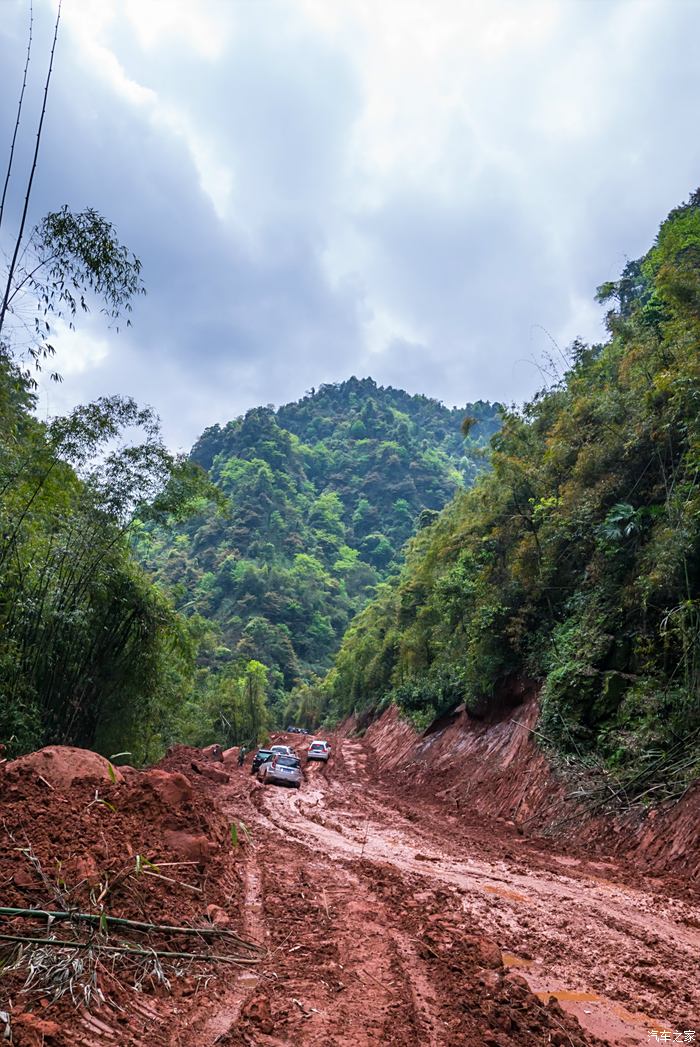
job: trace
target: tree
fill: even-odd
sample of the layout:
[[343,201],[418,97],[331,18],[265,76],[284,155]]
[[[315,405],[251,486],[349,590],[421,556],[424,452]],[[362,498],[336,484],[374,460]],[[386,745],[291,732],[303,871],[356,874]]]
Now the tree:
[[[55,352],[50,340],[53,321],[67,317],[71,328],[78,311],[89,312],[91,299],[96,300],[111,324],[117,324],[122,314],[131,311],[133,297],[145,293],[141,278],[141,262],[118,241],[114,227],[92,207],[74,214],[66,205],[47,215],[25,236],[32,191],[38,160],[61,16],[61,5],[59,1],[33,156],[9,262],[0,283],[0,345],[15,355],[31,359],[36,369]],[[31,47],[33,17],[30,17],[29,42],[23,80],[0,206],[0,230],[4,219],[7,191],[13,176],[15,149],[22,111]],[[37,384],[28,368],[23,375],[31,387]],[[60,381],[59,372],[53,372],[52,377]]]

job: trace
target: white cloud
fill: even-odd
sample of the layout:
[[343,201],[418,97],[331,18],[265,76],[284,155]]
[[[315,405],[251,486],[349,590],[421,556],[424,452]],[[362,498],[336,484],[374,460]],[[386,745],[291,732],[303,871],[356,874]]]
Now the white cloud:
[[[95,353],[73,342],[62,397],[124,390],[155,404],[175,442],[191,441],[203,426],[260,402],[284,402],[313,385],[363,371],[452,401],[481,396],[517,400],[534,392],[540,377],[528,360],[546,347],[545,327],[562,347],[577,335],[600,338],[600,309],[591,301],[595,287],[647,248],[664,214],[693,190],[700,168],[700,141],[693,132],[700,93],[695,41],[700,37],[700,6],[652,0],[468,0],[343,0],[271,0],[236,3],[213,0],[73,0],[65,6],[52,105],[38,191],[51,207],[67,200],[99,206],[144,260],[149,296],[138,308],[134,330],[119,343],[104,333]],[[0,27],[0,66],[17,74],[26,11],[19,1]],[[52,0],[36,5],[37,21],[48,21]]]

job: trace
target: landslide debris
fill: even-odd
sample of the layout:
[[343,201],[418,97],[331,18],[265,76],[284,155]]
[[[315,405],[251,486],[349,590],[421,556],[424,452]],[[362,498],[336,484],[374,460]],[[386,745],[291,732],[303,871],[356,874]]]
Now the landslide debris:
[[[114,768],[99,755],[72,748],[52,747],[0,766],[0,883],[2,908],[22,911],[0,913],[0,1011],[8,1012],[15,1045],[91,1043],[80,1039],[81,1026],[99,1023],[115,1031],[123,1044],[143,1043],[144,1013],[133,1002],[146,994],[164,1015],[195,990],[200,980],[233,968],[208,956],[240,957],[243,966],[258,963],[259,951],[241,946],[241,869],[244,842],[233,848],[230,825],[214,798],[218,785],[192,766],[193,760],[205,772],[217,755],[196,750],[171,752],[162,766],[143,771]],[[72,914],[72,919],[28,916],[31,909]],[[171,1041],[153,1030],[149,1042],[160,1045]],[[176,932],[163,927],[203,929]],[[141,929],[118,921],[141,923]]]

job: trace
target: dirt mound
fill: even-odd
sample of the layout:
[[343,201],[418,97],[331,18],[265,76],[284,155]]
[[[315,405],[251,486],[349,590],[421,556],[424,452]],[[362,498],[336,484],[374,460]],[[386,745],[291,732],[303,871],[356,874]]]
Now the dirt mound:
[[70,788],[75,781],[85,778],[102,780],[106,782],[123,781],[123,776],[120,770],[112,766],[108,760],[98,754],[88,750],[64,746],[50,746],[20,757],[3,765],[7,782],[14,782],[27,775],[33,774],[42,778],[54,788],[62,791]]
[[[102,991],[109,1002],[89,1017],[90,1029],[111,1021],[115,1038],[125,1044],[142,1043],[143,1014],[132,1013],[134,1000],[148,992],[170,1010],[178,1004],[166,998],[166,989],[177,999],[189,995],[200,978],[220,974],[223,968],[188,959],[189,954],[231,953],[232,944],[194,932],[175,935],[157,928],[165,926],[240,930],[241,868],[246,840],[233,845],[229,819],[218,802],[219,785],[192,769],[182,755],[169,757],[171,764],[182,764],[185,770],[156,768],[104,776],[106,761],[92,752],[54,748],[13,761],[1,775],[3,807],[0,825],[0,880],[4,908],[85,914],[51,922],[22,913],[0,914],[0,932],[23,941],[0,940],[0,966],[9,960],[0,988],[0,1010],[10,1011],[15,1044],[33,1046],[35,1042],[57,1043],[103,1042],[77,1034],[91,996],[93,1009]],[[55,938],[86,943],[85,948],[72,950],[26,943],[27,937]],[[116,918],[157,925],[155,929],[141,930],[109,923]],[[99,951],[114,946],[142,950],[139,956]],[[31,963],[36,973],[28,993],[23,992]],[[171,952],[173,958],[158,960],[148,950]],[[154,1035],[147,1041],[158,1047],[171,1041]]]

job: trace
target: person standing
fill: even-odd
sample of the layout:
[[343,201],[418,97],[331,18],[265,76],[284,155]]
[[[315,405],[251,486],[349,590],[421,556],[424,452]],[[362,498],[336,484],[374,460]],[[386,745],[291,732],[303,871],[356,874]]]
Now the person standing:
[[246,748],[243,744],[239,747],[238,760],[238,766],[242,767],[244,763],[246,752]]

